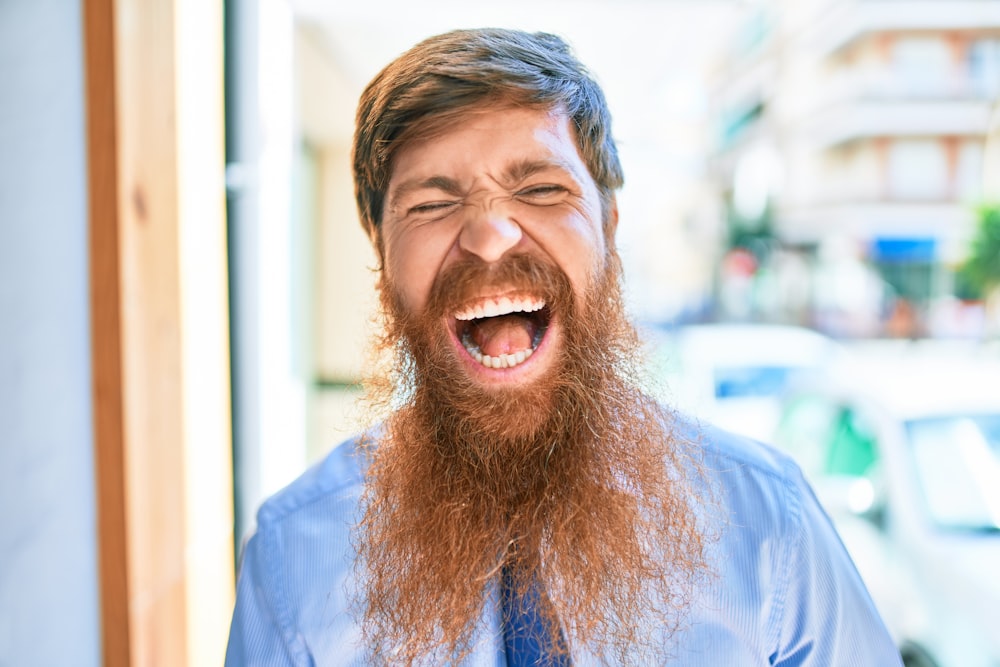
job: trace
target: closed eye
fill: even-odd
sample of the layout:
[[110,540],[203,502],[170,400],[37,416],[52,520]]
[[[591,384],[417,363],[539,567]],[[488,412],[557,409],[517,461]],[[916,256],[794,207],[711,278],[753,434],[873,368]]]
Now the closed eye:
[[566,187],[556,184],[540,184],[527,187],[520,190],[514,195],[518,198],[542,203],[555,198],[561,195],[567,191]]
[[453,201],[434,201],[419,204],[409,208],[407,211],[408,214],[415,215],[441,213],[458,204]]

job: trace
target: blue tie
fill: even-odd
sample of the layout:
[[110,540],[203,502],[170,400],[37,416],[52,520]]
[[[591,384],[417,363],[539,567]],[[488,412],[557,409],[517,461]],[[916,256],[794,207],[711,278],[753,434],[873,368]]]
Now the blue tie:
[[508,667],[570,667],[570,660],[565,651],[553,651],[550,645],[551,639],[538,609],[542,594],[541,588],[535,580],[524,597],[518,597],[510,569],[504,565],[501,577],[501,599],[504,637]]

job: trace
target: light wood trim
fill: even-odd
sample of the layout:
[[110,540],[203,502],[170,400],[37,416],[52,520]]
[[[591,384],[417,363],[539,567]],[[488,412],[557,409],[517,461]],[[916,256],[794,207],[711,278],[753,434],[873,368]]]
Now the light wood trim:
[[232,479],[228,281],[225,189],[223,37],[224,33],[223,0],[175,0],[175,14],[178,26],[177,73],[178,149],[181,301],[183,308],[182,327],[185,467],[186,562],[188,665],[222,665],[234,599],[233,540],[234,518]]
[[222,61],[222,0],[85,0],[90,186],[91,282],[95,428],[104,664],[109,665],[220,665],[232,601],[232,514],[223,170]]

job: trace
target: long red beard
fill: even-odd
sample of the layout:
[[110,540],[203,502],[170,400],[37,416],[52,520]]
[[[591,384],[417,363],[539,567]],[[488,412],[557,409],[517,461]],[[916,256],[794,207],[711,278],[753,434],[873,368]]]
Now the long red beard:
[[[358,535],[360,579],[368,584],[362,604],[366,637],[381,662],[444,663],[468,650],[491,584],[505,564],[514,572],[517,588],[523,592],[533,580],[541,583],[551,601],[541,609],[553,642],[560,632],[618,663],[638,646],[657,652],[665,646],[638,631],[639,619],[655,616],[659,629],[680,623],[689,593],[704,569],[703,542],[693,514],[698,467],[688,446],[673,436],[667,414],[641,390],[638,380],[639,339],[625,317],[620,294],[618,255],[610,253],[608,269],[578,311],[568,279],[554,267],[520,255],[497,270],[475,262],[454,267],[436,281],[425,316],[406,314],[390,284],[381,293],[387,329],[376,346],[388,363],[373,374],[368,387],[373,416],[385,418],[381,438],[366,452],[371,460]],[[562,346],[547,375],[527,386],[497,391],[479,386],[464,371],[442,325],[442,315],[488,283],[527,287],[542,294],[562,324]]]

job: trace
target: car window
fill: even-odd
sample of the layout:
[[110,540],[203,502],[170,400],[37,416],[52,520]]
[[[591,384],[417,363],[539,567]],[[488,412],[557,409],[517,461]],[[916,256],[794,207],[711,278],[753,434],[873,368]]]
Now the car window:
[[785,409],[775,437],[776,444],[793,456],[809,477],[830,476],[862,477],[870,475],[877,462],[878,452],[874,431],[867,420],[857,412],[834,401],[814,396],[805,396],[792,401]]
[[874,432],[866,419],[854,410],[843,408],[838,415],[829,448],[824,472],[829,475],[860,477],[868,476],[877,461],[877,451]]
[[780,420],[775,437],[776,444],[790,454],[798,463],[809,478],[823,473],[828,456],[827,451],[835,430],[839,410],[837,406],[820,397],[804,396],[793,400],[787,405]]
[[777,396],[787,388],[794,369],[780,366],[748,366],[719,367],[714,370],[714,391],[716,398],[722,399],[731,398],[769,397]]
[[949,529],[988,532],[1000,532],[1000,415],[984,416],[965,416],[919,420],[907,424],[911,452],[917,479],[929,517],[936,526]]

